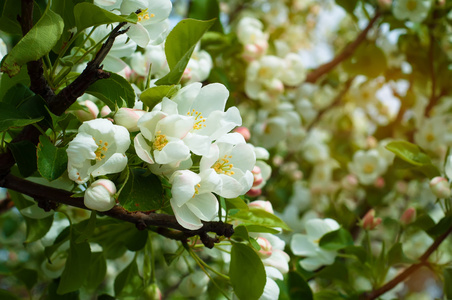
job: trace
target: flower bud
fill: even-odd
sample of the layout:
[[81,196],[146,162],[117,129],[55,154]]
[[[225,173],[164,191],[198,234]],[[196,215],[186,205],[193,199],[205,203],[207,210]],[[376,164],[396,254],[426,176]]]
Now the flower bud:
[[382,219],[380,218],[375,218],[375,211],[376,210],[372,209],[368,211],[362,220],[362,227],[366,230],[372,230],[376,228],[380,223],[381,225]]
[[451,191],[449,183],[446,178],[438,176],[431,179],[430,184],[431,191],[432,191],[434,195],[438,198],[449,198],[451,195]]
[[341,182],[343,189],[351,191],[355,190],[355,189],[358,185],[358,181],[357,177],[353,174],[347,174],[341,181]]
[[249,141],[251,136],[249,129],[246,127],[238,127],[232,131],[240,133],[243,137],[244,137],[245,141]]
[[271,202],[269,201],[261,200],[257,200],[252,202],[251,201],[248,205],[251,209],[251,207],[258,208],[262,209],[270,213],[274,214],[274,213]]
[[416,218],[416,211],[413,207],[409,207],[409,208],[405,210],[405,211],[400,218],[400,222],[405,225],[407,225],[413,222]]
[[384,187],[385,185],[385,180],[381,177],[379,177],[375,180],[374,185],[376,188],[380,188],[380,189]]
[[251,189],[245,194],[251,197],[256,197],[261,195],[262,194],[262,190],[258,188],[257,189],[253,189],[253,188]]
[[106,179],[101,179],[96,181],[89,186],[85,192],[84,198],[84,202],[85,206],[91,209],[99,211],[107,211],[111,209],[115,206],[115,200],[113,196],[116,192],[116,188],[115,184],[111,181]]
[[181,78],[181,82],[183,82],[184,83],[190,81],[192,77],[192,73],[190,68],[186,68],[183,73]]
[[157,284],[154,283],[150,285],[144,290],[145,299],[152,300],[161,300],[162,298],[162,294]]
[[258,252],[259,257],[260,257],[263,259],[270,257],[272,253],[272,246],[270,242],[266,239],[262,237],[258,237],[256,240],[259,245],[260,245],[260,249]]
[[106,105],[104,106],[103,106],[100,112],[101,116],[104,117],[111,113],[111,109]]
[[137,124],[138,121],[146,112],[142,110],[126,108],[120,108],[114,117],[115,123],[124,127],[128,129],[129,132],[139,131],[139,127],[138,129]]
[[87,111],[83,110],[77,110],[75,113],[78,119],[82,122],[91,120],[96,119],[98,114],[99,114],[99,110],[95,103],[89,100],[87,100],[79,102],[80,105],[87,108]]
[[251,172],[253,175],[254,180],[253,181],[253,187],[257,187],[258,186],[263,182],[263,178],[261,173],[261,169],[257,166],[254,166],[253,170]]

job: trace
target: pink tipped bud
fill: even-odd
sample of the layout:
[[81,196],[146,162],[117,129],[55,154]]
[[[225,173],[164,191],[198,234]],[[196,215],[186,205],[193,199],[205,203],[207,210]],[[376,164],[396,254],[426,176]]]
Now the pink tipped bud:
[[257,166],[254,166],[253,171],[252,169],[253,179],[254,177],[253,183],[253,187],[257,187],[258,186],[263,182],[263,178],[261,173],[261,169]]
[[434,177],[430,182],[430,186],[431,190],[436,197],[439,198],[449,198],[451,195],[451,191],[449,183],[446,178],[438,176],[439,177]]
[[357,177],[353,174],[347,174],[341,181],[341,182],[343,189],[351,191],[355,190],[355,189],[358,185],[359,182],[358,181]]
[[105,117],[111,113],[111,109],[106,105],[101,109],[100,113],[102,117]]
[[246,127],[238,127],[232,131],[240,133],[243,137],[244,137],[245,141],[249,141],[251,137],[251,134],[248,128]]
[[270,201],[260,200],[255,200],[257,201],[250,202],[248,205],[251,209],[252,207],[262,209],[270,213],[274,214],[274,213],[271,202]]
[[372,230],[376,228],[382,221],[382,219],[380,218],[375,218],[375,211],[374,209],[370,209],[363,218],[362,221],[362,225],[363,229],[368,230]]
[[75,112],[78,119],[82,122],[91,120],[96,119],[98,114],[99,114],[99,110],[95,103],[89,100],[85,100],[87,101],[83,101],[79,102],[79,104],[87,109],[87,111],[83,110],[78,110]]
[[258,255],[263,259],[270,257],[272,254],[272,246],[270,242],[266,239],[261,237],[258,237],[256,240],[258,244],[259,244],[261,249],[258,251]]
[[146,112],[142,110],[126,108],[120,108],[114,117],[115,123],[124,127],[128,129],[129,133],[130,132],[138,131],[139,129],[137,125],[138,120],[143,116]]
[[256,197],[261,195],[262,194],[262,190],[260,189],[252,189],[254,188],[251,189],[245,194],[251,197]]
[[379,177],[375,180],[374,185],[376,188],[380,188],[380,189],[384,187],[385,185],[385,180],[381,177]]
[[416,218],[416,211],[413,207],[409,207],[409,208],[405,210],[405,211],[400,218],[400,222],[405,225],[407,225],[413,222]]
[[181,80],[181,82],[185,83],[189,81],[192,77],[192,73],[190,68],[186,68],[183,73]]

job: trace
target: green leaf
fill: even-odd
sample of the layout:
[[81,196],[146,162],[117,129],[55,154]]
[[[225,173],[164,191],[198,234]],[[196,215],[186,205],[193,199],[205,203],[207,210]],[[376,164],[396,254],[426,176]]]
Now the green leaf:
[[235,293],[239,299],[244,299],[249,300],[258,299],[262,295],[266,280],[266,275],[264,267],[261,260],[256,252],[252,248],[243,244],[235,243],[232,245],[230,266],[229,273],[231,283]]
[[50,229],[53,223],[53,215],[51,215],[51,216],[40,219],[34,219],[23,216],[26,222],[27,228],[27,237],[25,242],[23,243],[30,243],[38,240],[45,236]]
[[446,299],[452,299],[452,268],[445,268],[443,271],[444,281],[443,290],[444,288],[444,293],[446,297]]
[[279,230],[274,229],[263,226],[257,225],[243,225],[247,228],[248,232],[254,232],[267,233],[276,234],[280,232]]
[[3,0],[0,9],[1,10],[0,25],[0,30],[10,34],[22,35],[22,32],[20,24],[17,19],[17,16],[21,15],[21,5],[17,5],[17,0]]
[[170,98],[179,90],[180,86],[178,85],[162,85],[158,86],[152,87],[142,92],[140,96],[140,100],[151,110],[156,105],[161,102],[164,97],[166,97]]
[[143,281],[139,275],[136,260],[135,258],[121,273],[119,273],[115,280],[114,285],[115,296],[118,297],[127,295],[128,296],[132,296],[140,294],[143,287]]
[[2,102],[8,102],[12,99],[6,98],[5,99],[5,94],[13,87],[17,84],[23,84],[27,87],[30,83],[30,81],[26,65],[21,68],[21,69],[19,73],[15,76],[11,78],[6,74],[1,72],[0,77],[0,98]]
[[232,238],[240,242],[241,241],[249,241],[249,236],[248,231],[246,227],[242,225],[240,225],[234,228],[234,233],[232,236]]
[[60,232],[60,233],[55,240],[53,244],[54,245],[49,246],[44,249],[44,253],[50,263],[51,261],[51,257],[55,251],[57,251],[59,247],[67,241],[69,240],[70,236],[70,227],[68,226]]
[[17,83],[7,90],[2,100],[3,103],[6,103],[15,107],[17,107],[20,103],[20,102],[29,97],[33,96],[34,94],[27,86],[22,83]]
[[91,214],[90,218],[87,223],[83,230],[76,240],[75,242],[78,243],[86,241],[93,233],[96,226],[97,217],[97,213],[94,211],[92,211]]
[[115,73],[111,73],[109,78],[96,81],[96,82],[89,87],[85,92],[96,97],[108,105],[111,110],[115,110],[115,106],[122,107],[123,105],[123,100],[126,102],[128,107],[133,107],[135,100],[136,95],[132,87],[128,81],[121,76]]
[[11,151],[16,162],[20,173],[24,177],[28,177],[32,175],[37,169],[37,165],[36,146],[31,142],[26,140],[18,142],[14,143],[11,143],[7,145],[10,150]]
[[2,289],[0,289],[0,299],[5,300],[18,300],[22,299],[20,298],[15,294],[12,293],[12,292]]
[[363,246],[348,246],[343,249],[346,254],[350,254],[356,256],[360,261],[360,262],[364,264],[366,261],[367,257],[367,253]]
[[38,274],[36,270],[29,269],[23,268],[25,269],[20,269],[14,272],[13,273],[14,276],[24,283],[28,291],[30,291],[36,283],[38,278]]
[[85,281],[85,286],[89,289],[94,289],[99,287],[103,281],[105,277],[107,269],[106,260],[102,252],[92,252],[91,255],[90,265],[89,269],[88,274]]
[[290,271],[288,275],[288,286],[290,299],[298,299],[311,300],[313,299],[313,295],[309,285],[308,284],[304,278],[298,272],[294,271]]
[[59,39],[63,31],[64,23],[62,18],[51,10],[47,8],[42,17],[31,29],[14,47],[8,54],[2,62],[1,71],[5,72],[11,77],[19,73],[21,66],[30,61],[34,61],[49,53]]
[[227,210],[233,209],[235,208],[243,210],[245,210],[245,211],[249,209],[247,204],[246,203],[242,198],[238,197],[237,198],[227,199],[225,199],[226,202],[226,206]]
[[38,118],[31,118],[22,112],[18,111],[15,107],[5,103],[0,103],[0,133],[14,127],[23,127],[40,121],[45,118],[42,116]]
[[188,17],[193,19],[204,20],[216,19],[214,24],[212,26],[211,30],[216,31],[222,33],[224,32],[222,24],[219,20],[220,16],[219,15],[220,11],[218,1],[216,0],[191,0],[190,5]]
[[64,29],[61,37],[53,48],[54,53],[59,53],[63,47],[65,43],[69,40],[72,34],[69,29],[76,27],[74,12],[75,5],[81,2],[84,2],[84,0],[67,0],[63,1],[51,1],[51,9],[62,17],[64,21]]
[[435,239],[436,238],[447,232],[448,229],[452,227],[452,216],[450,215],[446,215],[445,217],[438,222],[435,226],[431,228],[426,231],[431,237]]
[[[415,170],[418,170],[423,173],[430,178],[432,178],[436,176],[440,176],[440,172],[438,170],[431,162],[430,157],[421,150],[417,145],[402,140],[400,141],[395,141],[391,142],[386,145],[386,149],[392,152],[396,155],[396,159],[398,158],[411,165],[412,165]],[[395,159],[395,163],[400,167],[408,167],[401,164],[402,163],[397,163]]]
[[51,282],[51,283],[48,287],[48,296],[44,299],[53,300],[78,300],[80,299],[79,294],[79,290],[69,293],[67,293],[63,295],[59,295],[57,292],[58,287],[60,280],[60,278],[58,278]]
[[124,186],[118,198],[119,203],[128,211],[148,211],[160,209],[164,206],[163,188],[159,179],[156,175],[152,174],[146,175],[146,169],[131,169],[128,180]]
[[58,294],[62,295],[70,292],[77,291],[82,285],[86,279],[89,270],[90,264],[91,252],[90,247],[88,242],[84,242],[78,244],[71,240],[70,247],[68,251],[68,255],[65,267],[61,276],[61,279],[57,291]]
[[405,256],[403,250],[401,242],[394,244],[389,251],[387,257],[388,266],[390,266],[401,263],[413,263],[414,261]]
[[45,178],[50,181],[52,181],[60,177],[64,173],[67,168],[68,157],[65,148],[59,148],[53,145],[50,141],[46,136],[41,135],[39,138],[40,142],[37,148],[37,164],[39,173]]
[[337,250],[345,248],[345,247],[353,245],[353,239],[351,235],[348,231],[343,228],[338,228],[340,229],[330,232],[329,232],[322,237],[319,242],[319,246],[322,248],[326,250]]
[[91,3],[78,3],[74,8],[75,23],[79,32],[87,28],[92,26],[96,26],[104,24],[109,24],[117,22],[124,22],[137,23],[138,19],[137,15],[135,13],[131,13],[130,15],[125,17],[117,15],[113,13],[103,9]]
[[234,214],[231,218],[244,221],[243,225],[258,225],[266,227],[275,228],[281,228],[285,230],[290,230],[290,228],[280,219],[276,216],[262,209],[258,208],[250,208],[247,210],[241,210]]
[[165,54],[171,71],[165,76],[157,81],[155,85],[167,85],[178,84],[193,52],[196,45],[203,35],[213,24],[216,20],[202,21],[191,19],[186,19],[179,22],[168,35],[165,44]]
[[360,45],[352,56],[343,62],[343,66],[346,71],[347,72],[353,75],[364,75],[370,78],[376,77],[386,71],[387,67],[387,62],[386,57],[382,49],[375,45],[376,44],[371,42],[367,42]]
[[358,0],[335,0],[336,4],[342,7],[347,13],[352,14],[353,14],[355,8],[358,2]]

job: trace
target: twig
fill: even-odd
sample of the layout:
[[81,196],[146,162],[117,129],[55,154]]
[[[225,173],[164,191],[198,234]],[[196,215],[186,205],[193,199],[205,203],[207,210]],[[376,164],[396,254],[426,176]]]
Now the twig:
[[[232,225],[221,222],[203,222],[203,227],[197,230],[190,230],[183,227],[179,224],[174,216],[165,214],[137,212],[129,212],[120,206],[116,206],[110,210],[102,213],[105,215],[121,220],[135,224],[140,229],[145,229],[149,226],[157,226],[156,232],[164,236],[174,239],[183,241],[192,236],[200,235],[202,240],[206,247],[212,248],[218,240],[207,235],[207,232],[213,232],[220,236],[230,237],[234,232]],[[83,204],[83,198],[79,197],[72,197],[71,193],[67,191],[46,186],[39,184],[9,174],[2,180],[0,180],[0,186],[22,193],[36,199],[44,205],[48,204],[53,205],[52,210],[55,206],[55,203],[65,204],[87,210],[90,210]],[[178,232],[168,230],[168,228],[178,230]]]
[[418,258],[419,262],[410,266],[407,268],[397,276],[379,288],[370,292],[363,293],[359,298],[361,300],[370,300],[375,299],[392,289],[400,283],[406,279],[420,268],[428,264],[427,261],[431,254],[436,251],[441,244],[452,231],[452,226],[444,234],[440,235],[426,251],[426,252]]
[[377,11],[375,15],[369,22],[366,28],[357,36],[355,40],[347,45],[334,59],[327,63],[321,65],[317,68],[311,71],[307,76],[305,82],[311,83],[315,83],[320,77],[330,71],[343,61],[353,54],[357,48],[365,39],[369,31],[380,16],[380,12]]

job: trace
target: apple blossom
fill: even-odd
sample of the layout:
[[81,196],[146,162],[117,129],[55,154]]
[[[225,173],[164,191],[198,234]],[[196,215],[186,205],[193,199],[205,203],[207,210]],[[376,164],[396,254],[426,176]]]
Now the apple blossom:
[[325,250],[319,247],[319,242],[322,236],[329,232],[339,229],[339,225],[334,219],[312,219],[306,222],[306,230],[307,234],[301,234],[297,233],[293,235],[290,245],[293,253],[296,255],[307,257],[300,261],[300,265],[305,269],[309,271],[313,271],[324,265],[328,265],[333,264],[338,251],[333,251]]
[[130,132],[134,132],[139,130],[138,125],[137,127],[138,120],[147,112],[142,110],[136,109],[124,108],[120,108],[114,116],[115,123],[124,127]]
[[126,128],[117,125],[113,125],[110,121],[103,119],[97,119],[85,122],[81,125],[75,138],[69,144],[67,149],[68,161],[68,172],[69,178],[79,184],[82,184],[88,181],[90,175],[94,177],[109,174],[121,172],[127,165],[127,157],[124,152],[130,147],[130,135]]
[[394,0],[393,11],[392,9],[394,15],[397,19],[402,20],[408,19],[413,22],[419,23],[423,21],[427,16],[429,12],[431,5],[432,1],[428,0]]
[[111,209],[115,206],[116,202],[114,197],[113,197],[116,192],[116,188],[115,184],[111,181],[106,179],[99,179],[91,184],[85,192],[84,198],[84,202],[85,206],[91,209],[99,211],[107,211]]
[[178,288],[182,294],[186,297],[198,297],[202,295],[202,294],[206,292],[209,281],[209,277],[205,273],[201,271],[196,271],[183,278]]
[[367,185],[374,183],[376,179],[386,171],[387,167],[385,160],[380,156],[377,150],[373,149],[368,151],[358,150],[353,156],[353,161],[349,163],[348,167],[351,173],[357,176],[360,182],[361,183]]
[[451,195],[451,190],[450,185],[446,178],[438,176],[433,178],[432,178],[429,184],[431,189],[431,190],[436,197],[441,198],[449,198]]

